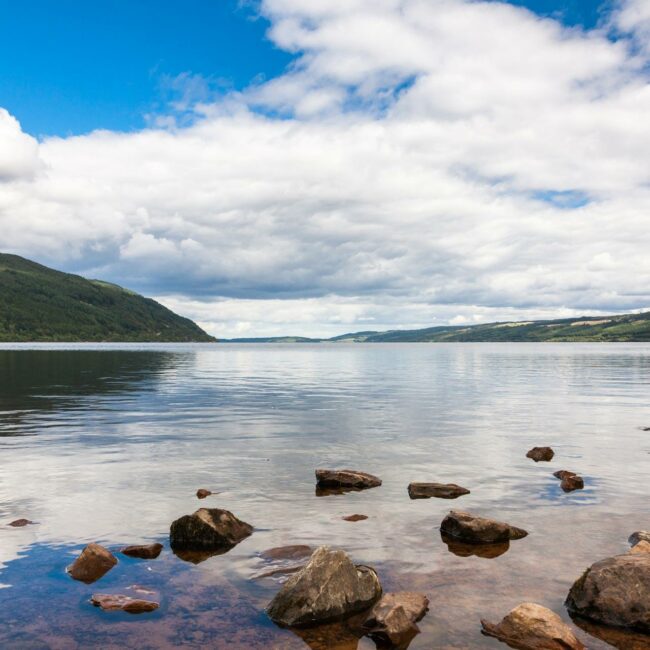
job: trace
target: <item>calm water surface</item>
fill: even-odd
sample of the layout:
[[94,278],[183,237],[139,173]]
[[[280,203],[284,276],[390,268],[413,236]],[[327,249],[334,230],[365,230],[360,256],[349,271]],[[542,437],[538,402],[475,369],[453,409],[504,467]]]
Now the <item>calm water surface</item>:
[[[358,640],[343,628],[296,633],[273,626],[262,610],[280,587],[282,577],[256,578],[271,566],[258,555],[266,548],[288,544],[329,545],[345,549],[357,562],[375,566],[386,590],[424,590],[432,604],[410,649],[464,649],[505,647],[480,635],[480,618],[497,621],[514,606],[529,599],[550,607],[569,621],[562,603],[571,584],[592,561],[628,550],[626,539],[633,530],[650,528],[648,493],[650,426],[650,345],[640,344],[514,344],[218,345],[1,347],[0,359],[0,647],[62,650],[88,648],[303,648],[347,650],[375,648],[367,639]],[[169,523],[201,506],[224,507],[255,526],[255,533],[228,553],[193,564],[176,557],[168,547]],[[494,558],[467,556],[463,549],[449,549],[440,537],[439,523],[452,506],[507,521],[530,532]],[[71,559],[91,540],[117,551],[124,544],[161,541],[166,548],[155,561],[133,560],[119,555],[119,565],[93,586],[73,581],[64,572]],[[162,606],[155,614],[138,616],[100,611],[87,602],[92,592],[117,593],[136,583],[159,592]],[[321,498],[314,493],[315,467],[355,467],[381,476],[382,488]],[[472,490],[459,500],[409,500],[405,487],[412,481],[456,482]],[[574,627],[589,648],[647,648],[645,640]],[[584,475],[587,489],[564,495],[551,472],[571,469]],[[524,455],[534,445],[552,445],[557,453],[552,462],[535,464]],[[22,516],[38,524],[17,530],[5,525]],[[194,495],[200,486],[220,493],[200,502]],[[353,524],[340,518],[357,512],[370,517]]]

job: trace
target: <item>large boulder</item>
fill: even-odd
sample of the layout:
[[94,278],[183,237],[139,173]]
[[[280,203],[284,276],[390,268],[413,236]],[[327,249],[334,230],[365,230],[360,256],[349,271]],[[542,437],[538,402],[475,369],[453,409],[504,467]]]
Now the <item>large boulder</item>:
[[93,594],[91,598],[92,604],[104,610],[112,611],[117,610],[123,611],[134,614],[149,612],[158,609],[159,603],[155,601],[136,598],[127,595],[119,594]]
[[532,459],[536,462],[544,461],[549,462],[554,456],[554,452],[551,447],[535,447],[527,452],[526,456]]
[[408,494],[411,499],[419,499],[435,497],[446,499],[454,499],[470,493],[470,490],[452,483],[448,484],[438,483],[429,483],[415,482],[408,485]]
[[67,569],[72,578],[89,584],[98,580],[115,566],[118,561],[109,550],[98,544],[90,543],[83,550],[77,558]]
[[599,561],[592,565],[572,586],[565,603],[571,613],[605,625],[615,626],[650,633],[650,553],[628,553]]
[[267,608],[267,613],[274,622],[284,626],[308,626],[342,619],[371,607],[381,595],[381,586],[374,570],[364,566],[355,566],[345,552],[324,546],[317,549],[313,554],[308,564],[298,573],[289,578]]
[[410,592],[385,593],[375,605],[362,626],[367,635],[375,641],[379,646],[404,647],[419,631],[417,621],[421,620],[428,610],[429,600],[424,594]]
[[377,477],[367,473],[348,469],[340,470],[317,469],[315,472],[318,488],[342,488],[365,489],[381,486],[382,481]]
[[228,510],[201,508],[191,515],[183,516],[172,523],[170,530],[170,544],[174,550],[204,550],[229,549],[253,533],[253,527],[247,523],[240,520]]
[[142,559],[156,559],[160,554],[163,548],[163,545],[159,543],[153,543],[146,545],[131,545],[121,549],[121,553],[130,557]]
[[496,638],[514,648],[521,650],[584,650],[585,646],[576,638],[569,626],[565,624],[559,616],[545,607],[532,603],[523,603],[511,610],[497,626],[481,619],[482,631],[484,635]]
[[470,544],[491,544],[507,542],[525,537],[528,533],[524,530],[505,523],[481,517],[465,512],[453,510],[443,519],[440,530],[446,536]]

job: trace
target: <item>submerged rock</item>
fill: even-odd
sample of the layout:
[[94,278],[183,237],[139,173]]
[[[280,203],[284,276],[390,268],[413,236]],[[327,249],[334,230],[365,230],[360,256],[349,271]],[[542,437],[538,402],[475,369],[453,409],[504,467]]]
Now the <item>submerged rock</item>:
[[253,533],[253,527],[247,523],[240,520],[228,510],[201,508],[192,514],[181,517],[173,522],[170,529],[170,543],[175,552],[179,550],[196,551],[206,550],[229,549]]
[[136,598],[121,594],[93,594],[91,598],[92,604],[104,610],[114,611],[119,610],[134,614],[155,611],[159,606],[159,602]]
[[481,619],[482,631],[484,635],[496,638],[514,648],[521,650],[584,650],[585,646],[578,640],[571,630],[558,615],[546,608],[534,603],[524,603],[511,610],[501,622],[496,625]]
[[650,542],[650,531],[637,531],[632,533],[628,539],[629,544],[633,546],[637,544],[641,541],[645,541]]
[[278,560],[289,560],[298,559],[310,556],[313,552],[312,546],[304,545],[287,545],[289,546],[274,547],[261,552],[260,557],[264,559],[273,561]]
[[569,492],[580,489],[584,489],[584,481],[582,477],[575,475],[569,475],[563,477],[561,481],[561,489],[565,492]]
[[535,447],[528,451],[526,455],[527,457],[532,459],[536,462],[545,461],[550,461],[554,456],[554,452],[551,447]]
[[356,522],[369,519],[368,518],[368,516],[361,514],[352,514],[354,515],[350,515],[342,517],[343,520],[351,522]]
[[156,559],[160,554],[163,548],[163,545],[159,543],[154,543],[146,545],[132,545],[122,548],[120,552],[125,555],[132,557],[143,559]]
[[211,491],[206,489],[198,489],[196,495],[198,499],[203,499],[213,494]]
[[268,615],[275,622],[284,626],[302,626],[313,625],[342,619],[369,608],[381,596],[381,586],[374,570],[364,566],[355,566],[345,552],[324,546],[315,551],[307,565],[298,573],[289,578],[267,608]]
[[420,630],[416,623],[423,618],[428,610],[429,600],[424,594],[409,592],[385,593],[374,607],[363,624],[363,628],[367,635],[379,645],[394,647],[405,647]]
[[30,520],[22,518],[13,521],[8,524],[9,526],[14,527],[22,527],[33,524],[34,522]]
[[415,482],[408,485],[408,493],[411,499],[420,499],[433,497],[447,499],[454,499],[470,493],[470,490],[452,483],[448,484],[438,483],[429,483]]
[[605,625],[615,626],[650,633],[650,553],[628,553],[596,562],[573,584],[565,602],[566,607],[571,613]]
[[317,469],[315,472],[318,487],[323,488],[347,488],[366,489],[380,486],[383,482],[377,477],[367,473],[348,469],[340,470]]
[[507,542],[525,537],[528,533],[524,530],[505,523],[473,515],[469,513],[454,510],[447,515],[441,525],[441,532],[447,536],[460,541],[471,544],[491,544]]
[[66,569],[73,579],[88,583],[95,582],[113,568],[118,562],[114,555],[107,549],[100,545],[93,543],[89,543],[83,550],[74,562]]

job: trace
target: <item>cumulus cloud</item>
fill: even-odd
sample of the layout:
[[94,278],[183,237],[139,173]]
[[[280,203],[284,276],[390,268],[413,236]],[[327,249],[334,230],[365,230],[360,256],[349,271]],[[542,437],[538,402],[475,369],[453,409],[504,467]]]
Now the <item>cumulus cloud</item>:
[[171,117],[140,133],[96,132],[77,137],[50,138],[36,144],[6,112],[0,112],[0,223],[3,247],[87,275],[101,277],[152,294],[223,336],[289,333],[334,334],[352,330],[617,311],[650,307],[650,169],[646,161],[650,144],[650,89],[646,54],[640,44],[648,24],[643,0],[622,3],[608,22],[591,31],[573,29],[504,3],[455,0],[264,0],[260,10],[271,20],[270,38],[297,57],[284,75],[240,92],[183,96],[182,114],[193,111],[192,123],[182,127]]

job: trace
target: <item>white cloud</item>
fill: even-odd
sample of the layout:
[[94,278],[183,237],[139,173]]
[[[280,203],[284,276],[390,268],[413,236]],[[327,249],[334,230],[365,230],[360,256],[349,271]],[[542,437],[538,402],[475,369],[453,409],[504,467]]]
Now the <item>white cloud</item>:
[[[37,145],[6,112],[0,112],[0,247],[148,292],[203,322],[217,335],[334,334],[355,329],[429,325],[465,321],[558,316],[640,308],[650,304],[650,169],[646,161],[650,144],[650,90],[645,59],[637,44],[647,25],[646,2],[631,0],[614,13],[610,24],[586,33],[508,5],[454,0],[266,0],[261,8],[272,21],[271,38],[299,57],[283,77],[208,101],[202,89],[192,125],[181,127],[173,120],[151,120],[161,126],[136,133],[95,132],[82,137],[50,138]],[[607,38],[612,29],[627,35],[615,41]]]

